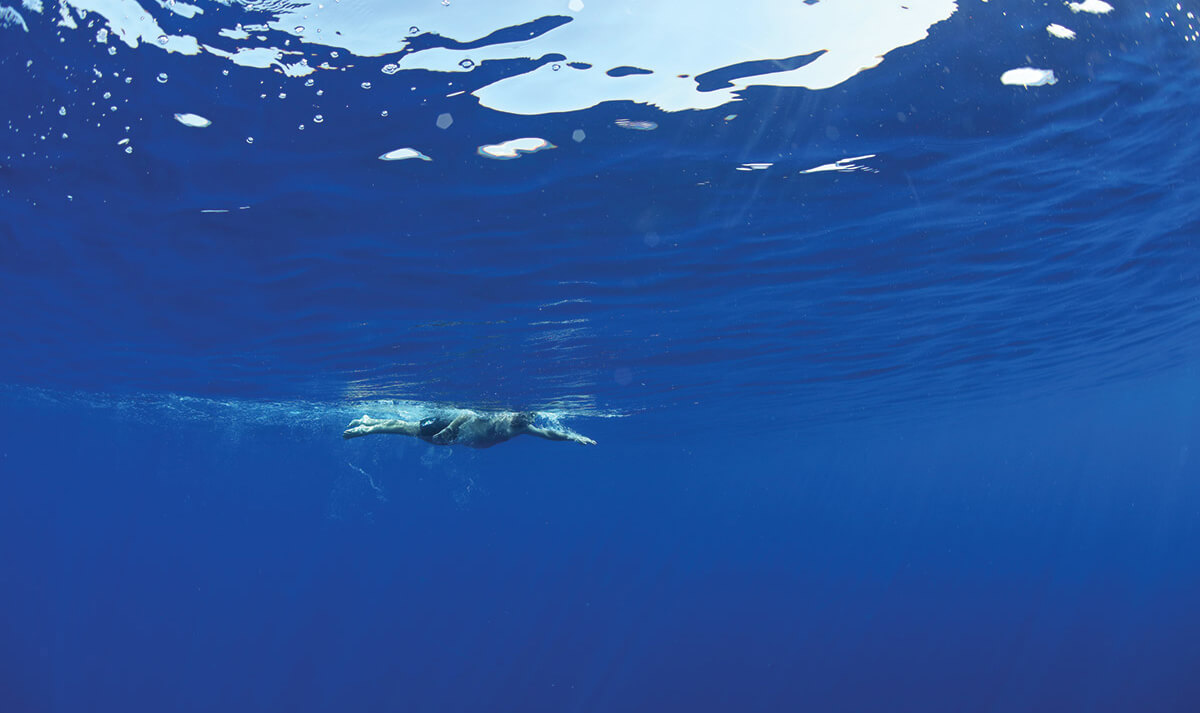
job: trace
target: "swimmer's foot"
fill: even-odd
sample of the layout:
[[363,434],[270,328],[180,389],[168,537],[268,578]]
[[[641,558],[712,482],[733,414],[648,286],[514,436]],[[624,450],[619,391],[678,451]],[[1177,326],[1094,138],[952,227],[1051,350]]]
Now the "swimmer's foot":
[[367,435],[371,433],[373,425],[381,422],[381,419],[374,419],[367,415],[365,415],[360,418],[351,421],[343,432],[343,438],[348,439]]

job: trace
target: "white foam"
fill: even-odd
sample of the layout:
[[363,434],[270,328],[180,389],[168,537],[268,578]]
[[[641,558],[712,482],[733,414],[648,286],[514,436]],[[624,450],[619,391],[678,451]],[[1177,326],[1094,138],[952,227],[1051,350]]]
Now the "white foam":
[[103,17],[108,24],[112,33],[131,48],[136,48],[140,42],[172,52],[188,55],[200,54],[201,49],[195,37],[184,35],[167,35],[154,19],[152,15],[133,0],[62,0],[80,12],[93,12]]
[[1102,0],[1084,0],[1081,2],[1069,2],[1065,3],[1070,10],[1074,13],[1084,12],[1094,14],[1106,14],[1110,12],[1114,9],[1112,5]]
[[[69,29],[77,29],[78,25],[66,6],[60,5],[59,7],[60,19],[57,26],[65,27]],[[105,41],[98,37],[96,41],[101,42]]]
[[641,131],[650,131],[658,128],[658,124],[652,121],[638,120],[634,120],[623,118],[619,118],[614,121],[615,125],[622,128]]
[[12,8],[5,6],[0,6],[0,28],[14,27],[18,26],[26,32],[28,32],[28,27],[19,12]]
[[212,121],[200,115],[189,113],[177,113],[173,116],[178,122],[186,126],[197,128],[205,128],[211,125]]
[[212,54],[229,59],[233,63],[241,66],[263,68],[284,66],[281,61],[283,54],[279,49],[265,47],[253,48],[240,48],[233,52],[229,52],[207,45],[203,45],[203,49]]
[[874,158],[875,154],[864,155],[840,159],[832,163],[825,164],[801,171],[800,174],[807,174],[832,171],[841,172],[847,172],[864,171],[873,173],[877,173],[877,170],[854,162]]
[[190,19],[198,14],[203,14],[203,9],[197,6],[188,4],[177,0],[158,0],[159,5],[179,16]]
[[390,161],[413,159],[419,159],[425,161],[432,161],[430,157],[412,148],[405,147],[393,150],[379,156],[379,160]]
[[1027,87],[1052,85],[1057,82],[1057,78],[1052,70],[1027,67],[1022,67],[1009,70],[1003,73],[1000,77],[1002,84]]
[[309,75],[315,72],[316,68],[311,67],[308,63],[306,59],[301,59],[299,62],[291,64],[283,64],[278,68],[284,75],[295,77],[301,77]]
[[543,139],[534,137],[527,137],[507,141],[492,145],[485,145],[478,147],[478,153],[484,157],[504,160],[517,158],[521,155],[556,148],[554,145]]
[[1047,32],[1052,36],[1058,38],[1072,40],[1076,38],[1076,33],[1070,29],[1058,24],[1051,24],[1046,27]]

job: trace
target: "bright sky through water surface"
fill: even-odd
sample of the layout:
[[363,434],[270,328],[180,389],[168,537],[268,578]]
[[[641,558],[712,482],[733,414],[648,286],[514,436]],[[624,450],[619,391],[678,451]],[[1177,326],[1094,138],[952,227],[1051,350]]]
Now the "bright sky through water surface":
[[[65,201],[58,235],[74,236],[70,220],[108,226],[96,239],[130,236],[114,248],[130,264],[161,254],[172,265],[214,266],[205,281],[154,263],[127,279],[85,271],[59,290],[40,280],[56,324],[42,337],[16,330],[31,345],[17,375],[90,389],[363,399],[399,398],[473,404],[524,404],[608,413],[702,405],[727,388],[746,404],[790,400],[823,412],[859,413],[921,395],[935,400],[991,391],[1035,373],[1050,381],[1065,358],[1113,372],[1127,367],[1109,356],[1156,326],[1134,318],[1111,343],[1089,336],[1091,291],[1111,291],[1095,270],[1064,282],[1046,278],[1054,257],[1091,243],[1117,266],[1142,218],[1117,219],[1099,243],[1080,221],[1057,230],[1052,223],[1103,192],[1124,153],[1098,149],[1126,117],[1107,116],[1056,136],[1047,121],[1084,90],[1109,91],[1095,52],[1130,31],[1185,49],[1196,42],[1195,18],[1182,9],[1116,17],[1105,2],[1049,4],[1025,19],[996,4],[942,2],[758,2],[679,6],[663,2],[135,2],[131,0],[29,1],[7,8],[9,38],[33,41],[46,56],[6,63],[8,76],[29,78],[29,111],[9,118],[7,163],[45,169],[51,197],[21,193],[34,178],[7,188],[32,210]],[[120,212],[65,166],[111,171],[110,183],[134,186]],[[972,240],[987,254],[1015,256],[999,274],[984,270],[961,248]],[[93,329],[106,296],[131,318],[112,331]],[[177,355],[171,378],[140,365],[166,353]],[[92,368],[76,369],[65,356],[90,347]],[[1160,151],[1168,178],[1187,158]],[[1020,242],[1025,227],[1045,232],[1046,242]],[[182,320],[180,311],[203,304],[212,312]],[[1038,290],[1062,290],[1063,310]],[[690,363],[721,371],[720,387],[704,372]],[[60,47],[75,55],[64,64],[52,57]],[[62,88],[36,82],[62,74]],[[1173,213],[1140,203],[1164,219]]]

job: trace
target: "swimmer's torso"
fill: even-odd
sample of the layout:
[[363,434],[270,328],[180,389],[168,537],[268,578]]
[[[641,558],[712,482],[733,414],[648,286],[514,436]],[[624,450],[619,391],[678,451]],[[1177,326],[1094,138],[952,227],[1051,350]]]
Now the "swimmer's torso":
[[[510,439],[517,434],[513,427],[513,413],[481,414],[473,411],[463,410],[441,413],[422,420],[420,424],[419,436],[422,440],[439,445],[458,444],[478,448],[485,448]],[[457,418],[464,415],[468,416],[453,431],[446,440],[435,441],[433,437],[440,433]]]

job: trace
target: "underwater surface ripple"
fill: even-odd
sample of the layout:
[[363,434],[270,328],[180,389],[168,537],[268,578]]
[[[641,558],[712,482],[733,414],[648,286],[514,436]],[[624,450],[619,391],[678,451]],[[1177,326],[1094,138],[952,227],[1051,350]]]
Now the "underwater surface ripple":
[[[693,407],[732,410],[803,403],[794,419],[862,415],[898,406],[1092,385],[1189,362],[1196,357],[1200,300],[1198,149],[1195,46],[1136,17],[1088,19],[1093,36],[1070,43],[1035,42],[1063,79],[1051,87],[1006,87],[993,80],[1012,58],[972,46],[975,27],[1004,21],[986,6],[933,26],[929,40],[894,51],[884,64],[827,91],[750,87],[739,102],[719,109],[668,114],[620,102],[569,114],[517,117],[492,113],[463,99],[434,101],[432,81],[387,124],[365,119],[396,96],[358,90],[350,77],[321,78],[323,123],[296,132],[289,104],[264,107],[260,82],[227,77],[214,95],[182,69],[152,91],[129,93],[125,113],[147,124],[131,155],[114,154],[108,135],[82,128],[52,156],[20,159],[16,133],[5,133],[3,300],[24,306],[0,316],[12,383],[119,393],[160,393],[307,400],[405,398],[464,404],[578,408],[624,412]],[[55,89],[36,71],[60,48],[27,43],[5,54],[3,70],[25,103],[53,108]],[[473,149],[505,135],[544,136],[558,148],[514,161],[488,161]],[[427,148],[433,162],[374,160],[398,141]],[[215,120],[203,131],[180,127],[167,113],[191,106]],[[629,115],[658,123],[654,131],[631,131],[613,122]],[[432,118],[449,107],[454,125],[443,132]],[[830,172],[805,170],[865,155]]]

